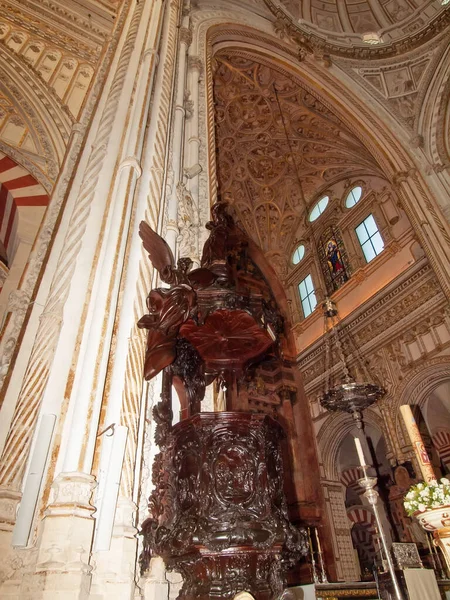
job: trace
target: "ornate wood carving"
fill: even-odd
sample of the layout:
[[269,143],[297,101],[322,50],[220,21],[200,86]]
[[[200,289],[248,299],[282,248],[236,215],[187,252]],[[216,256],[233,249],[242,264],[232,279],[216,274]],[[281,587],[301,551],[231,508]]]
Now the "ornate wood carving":
[[[163,388],[160,402],[153,411],[156,426],[155,439],[161,450],[154,462],[153,473],[154,490],[150,498],[150,516],[143,525],[144,548],[140,558],[142,570],[147,569],[152,552],[162,556],[168,568],[178,570],[183,574],[184,582],[179,598],[186,600],[234,597],[237,592],[248,589],[257,600],[271,600],[281,592],[286,569],[307,553],[305,530],[294,527],[289,521],[284,490],[281,443],[284,434],[281,425],[269,416],[236,411],[246,404],[239,398],[239,388],[247,367],[275,347],[273,338],[280,334],[283,323],[267,284],[246,257],[247,239],[226,211],[226,204],[217,204],[212,209],[213,219],[206,225],[211,234],[205,244],[200,269],[189,272],[192,260],[180,258],[176,269],[170,247],[147,225],[141,222],[140,233],[153,264],[169,287],[152,290],[147,299],[148,312],[137,324],[149,331],[144,374],[148,380],[163,369]],[[206,381],[218,376],[226,388],[226,406],[231,412],[200,413],[200,404],[204,395]],[[186,394],[189,416],[172,428],[171,390],[176,381],[182,383]]]
[[[180,599],[232,598],[237,591],[248,590],[259,600],[271,599],[282,590],[283,571],[287,564],[296,562],[306,551],[306,538],[303,530],[298,530],[289,522],[283,487],[283,472],[280,445],[283,434],[281,426],[271,418],[263,415],[237,412],[201,413],[174,426],[170,447],[166,446],[161,472],[165,474],[165,495],[163,503],[158,505],[159,519],[146,521],[143,531],[147,552],[141,563],[145,568],[151,549],[164,557],[168,566],[183,572],[185,582]],[[234,565],[237,570],[236,576],[230,568]]]

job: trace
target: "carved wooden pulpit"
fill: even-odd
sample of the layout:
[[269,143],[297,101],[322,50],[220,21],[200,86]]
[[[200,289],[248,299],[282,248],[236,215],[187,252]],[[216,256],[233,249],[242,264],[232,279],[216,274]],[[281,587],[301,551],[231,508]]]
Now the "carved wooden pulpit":
[[[169,287],[151,290],[147,300],[148,313],[138,323],[148,334],[144,375],[147,380],[163,370],[163,386],[160,403],[153,409],[156,426],[155,440],[160,449],[153,466],[154,490],[149,501],[150,517],[143,523],[144,549],[141,556],[141,567],[145,571],[152,555],[162,556],[168,568],[182,572],[184,583],[179,598],[187,600],[231,599],[239,592],[248,591],[258,600],[270,600],[282,593],[285,570],[307,553],[306,532],[289,521],[283,487],[282,440],[285,434],[280,424],[269,415],[243,410],[239,391],[245,378],[247,382],[256,364],[270,356],[276,357],[283,323],[269,287],[247,255],[247,238],[228,215],[226,203],[217,203],[212,209],[212,221],[206,224],[211,233],[205,244],[200,268],[190,271],[192,260],[181,258],[176,267],[169,247],[145,222],[141,223],[140,234],[151,261]],[[219,412],[201,412],[201,404],[206,388],[214,379],[224,391],[226,410]],[[171,392],[174,385],[180,398],[183,418],[177,425],[172,426]]]

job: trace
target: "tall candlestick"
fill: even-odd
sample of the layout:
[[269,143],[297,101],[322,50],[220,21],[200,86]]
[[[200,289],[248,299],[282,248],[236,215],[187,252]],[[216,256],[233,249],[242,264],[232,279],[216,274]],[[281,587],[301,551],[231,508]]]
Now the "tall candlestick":
[[317,574],[316,568],[316,564],[314,556],[314,551],[310,534],[310,528],[308,527],[307,529],[309,545],[311,557],[311,563],[313,578],[314,583],[320,583],[320,580]]
[[324,565],[322,550],[321,548],[320,541],[317,528],[315,528],[315,535],[317,544],[319,560],[321,571],[321,579],[322,579],[321,583],[328,583],[327,577]]
[[318,551],[320,553],[322,552],[321,548],[320,541],[318,534],[317,528],[316,527],[314,528],[317,545]]
[[425,482],[428,482],[436,479],[432,466],[424,445],[419,429],[415,420],[411,409],[409,405],[401,405],[400,411],[404,420],[407,431],[423,477]]
[[355,437],[354,439],[356,448],[361,466],[363,467],[367,466],[367,465],[362,447],[361,442],[359,438]]

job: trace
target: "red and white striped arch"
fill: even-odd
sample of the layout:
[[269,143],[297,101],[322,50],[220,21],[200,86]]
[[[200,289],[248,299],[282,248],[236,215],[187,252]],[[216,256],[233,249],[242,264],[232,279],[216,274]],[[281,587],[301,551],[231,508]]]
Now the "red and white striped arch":
[[4,153],[0,152],[0,240],[3,244],[8,266],[11,266],[20,238],[33,241],[46,208],[49,202],[49,196],[41,184],[25,169]]
[[347,511],[347,515],[349,519],[352,523],[357,524],[364,526],[371,535],[374,535],[376,532],[376,521],[373,513],[366,509],[361,507],[353,507]]
[[442,430],[435,433],[432,439],[435,447],[438,451],[441,459],[444,464],[448,467],[450,467],[450,432],[446,430]]
[[342,471],[340,477],[340,481],[345,487],[349,487],[355,490],[359,495],[362,493],[363,489],[359,486],[358,482],[361,477],[361,472],[358,468],[354,467]]

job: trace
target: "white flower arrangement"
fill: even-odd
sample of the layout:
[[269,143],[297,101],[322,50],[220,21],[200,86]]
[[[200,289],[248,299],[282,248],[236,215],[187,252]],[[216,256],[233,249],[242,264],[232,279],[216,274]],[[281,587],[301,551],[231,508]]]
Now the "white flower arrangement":
[[410,516],[417,512],[423,512],[431,509],[450,505],[450,480],[446,478],[441,478],[440,482],[433,480],[427,483],[422,482],[412,486],[406,495],[404,501],[404,506],[407,513]]

